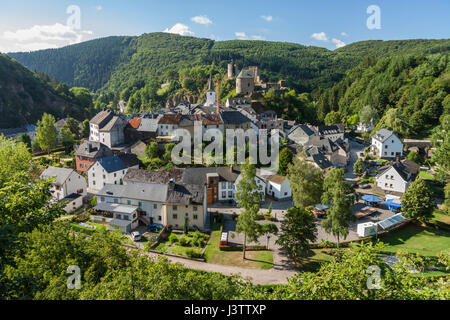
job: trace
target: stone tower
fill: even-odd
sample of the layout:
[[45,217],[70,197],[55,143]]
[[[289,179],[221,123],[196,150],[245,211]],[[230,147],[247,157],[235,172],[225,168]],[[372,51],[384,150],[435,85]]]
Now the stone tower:
[[254,70],[250,69],[246,68],[248,69],[243,69],[238,76],[236,80],[236,93],[239,94],[250,95],[254,92],[255,84]]

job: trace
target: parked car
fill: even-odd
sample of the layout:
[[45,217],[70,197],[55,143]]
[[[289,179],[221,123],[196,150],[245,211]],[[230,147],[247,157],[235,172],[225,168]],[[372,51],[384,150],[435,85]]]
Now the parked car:
[[159,224],[152,224],[147,227],[147,231],[154,232],[158,232],[158,231],[163,229],[163,226]]
[[140,241],[142,237],[140,233],[141,232],[135,231],[131,233],[131,237],[133,241]]

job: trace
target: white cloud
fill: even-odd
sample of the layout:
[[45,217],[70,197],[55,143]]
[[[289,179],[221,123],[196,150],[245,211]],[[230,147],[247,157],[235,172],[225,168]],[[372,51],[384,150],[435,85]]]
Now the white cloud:
[[328,40],[327,36],[325,32],[322,32],[318,33],[314,33],[310,36],[316,40],[321,41],[326,41],[324,42],[328,41]]
[[166,28],[163,32],[177,34],[184,36],[192,36],[195,34],[189,28],[189,27],[181,23],[176,23],[176,24],[169,29],[170,28]]
[[244,40],[248,39],[248,38],[245,32],[235,32],[235,36],[240,40]]
[[331,41],[336,45],[336,48],[340,48],[345,46],[346,44],[342,41],[338,39],[334,38],[333,37]]
[[102,11],[102,9],[103,9],[101,5],[98,5],[96,8],[97,11]]
[[267,16],[263,15],[260,17],[268,22],[270,22],[274,19],[273,18],[272,16]]
[[341,36],[347,37],[349,35],[345,32],[341,32]]
[[13,31],[8,30],[0,34],[0,52],[31,51],[52,48],[58,48],[64,46],[78,43],[92,38],[93,32],[88,30],[76,30],[69,26],[58,23],[51,25],[35,25],[27,29],[20,29]]
[[191,22],[192,21],[198,24],[207,25],[212,24],[212,21],[205,15],[201,16],[196,16],[191,18]]
[[265,37],[260,35],[252,35],[252,37],[251,35],[252,39],[257,40],[265,40]]

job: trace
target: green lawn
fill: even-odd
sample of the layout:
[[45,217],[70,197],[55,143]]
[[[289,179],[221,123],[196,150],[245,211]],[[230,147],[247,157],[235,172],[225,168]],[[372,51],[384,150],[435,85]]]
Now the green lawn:
[[167,242],[161,242],[163,243],[159,243],[154,249],[163,253],[168,249],[169,245]]
[[419,177],[420,177],[427,180],[435,180],[435,179],[434,175],[431,174],[426,171],[420,171],[419,173]]
[[222,251],[219,249],[219,245],[221,234],[218,226],[214,226],[210,242],[206,249],[204,257],[207,262],[217,264],[228,265],[252,268],[269,269],[273,267],[273,254],[271,250],[257,251],[246,251],[246,260],[243,260],[243,251]]
[[191,247],[173,246],[166,252],[169,253],[185,256],[188,257],[187,252],[189,250],[193,250],[195,253],[200,255],[201,254],[203,249],[201,248]]
[[419,253],[424,256],[437,256],[440,252],[450,249],[450,232],[440,229],[426,228],[411,223],[395,231],[390,232],[386,235],[381,237],[381,239],[387,246],[383,249],[388,252],[396,252],[401,249],[413,253]]

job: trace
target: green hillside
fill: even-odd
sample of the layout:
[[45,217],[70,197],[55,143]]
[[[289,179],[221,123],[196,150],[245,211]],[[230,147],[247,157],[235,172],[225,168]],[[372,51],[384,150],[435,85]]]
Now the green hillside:
[[366,41],[352,44],[333,51],[322,48],[289,43],[244,40],[222,41],[218,42],[207,39],[188,37],[165,33],[152,33],[134,37],[111,37],[94,40],[58,49],[52,49],[26,53],[12,53],[8,54],[32,70],[37,70],[66,83],[70,86],[86,87],[93,91],[101,91],[122,90],[141,81],[148,82],[151,77],[165,74],[170,71],[177,73],[180,69],[212,64],[224,69],[230,60],[234,59],[239,68],[250,65],[260,65],[263,78],[268,81],[286,79],[288,86],[300,92],[309,92],[318,87],[330,87],[343,78],[345,72],[356,66],[367,56],[379,58],[399,54],[418,54],[450,50],[450,40],[411,40],[389,41]]
[[358,113],[364,106],[370,106],[375,109],[380,120],[378,127],[386,127],[393,130],[403,136],[413,135],[420,136],[426,136],[432,128],[439,124],[440,115],[450,113],[450,53],[436,53],[428,55],[400,55],[381,59],[367,58],[357,67],[348,72],[345,78],[331,88],[321,93],[317,98],[318,102],[316,108],[319,120],[323,120],[328,113],[333,112],[342,119]]
[[[58,92],[46,82],[49,80],[45,75],[33,73],[23,66],[6,55],[0,55],[0,128],[6,128],[19,127],[26,124],[34,124],[37,120],[41,118],[44,112],[51,113],[57,118],[61,118],[69,115],[82,121],[89,114],[79,105],[81,105],[73,94],[65,95],[62,91]],[[59,87],[60,91],[64,86]],[[76,88],[72,91],[76,92]]]

